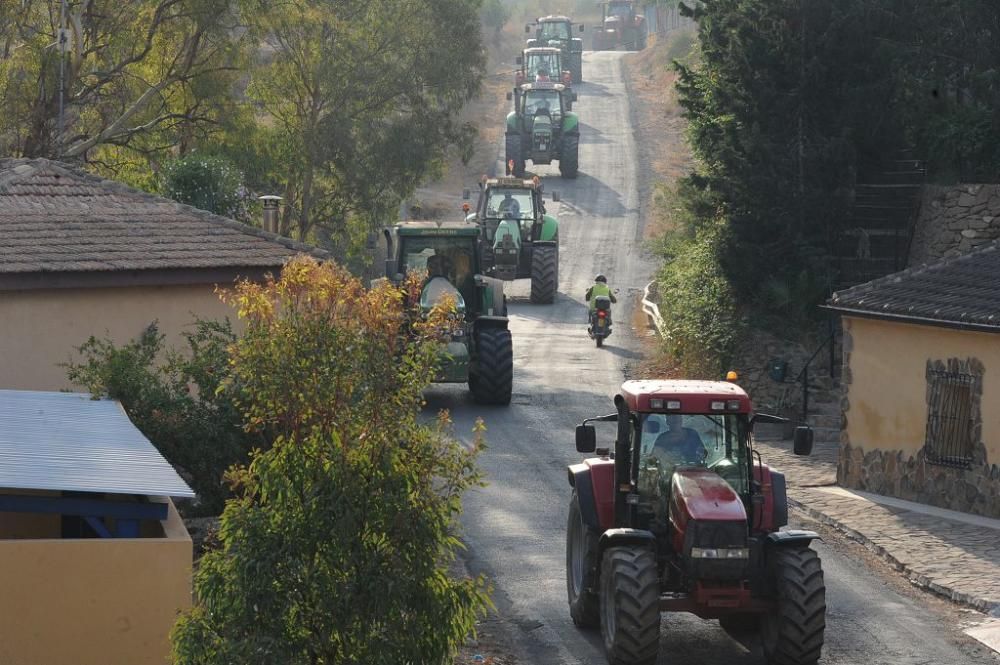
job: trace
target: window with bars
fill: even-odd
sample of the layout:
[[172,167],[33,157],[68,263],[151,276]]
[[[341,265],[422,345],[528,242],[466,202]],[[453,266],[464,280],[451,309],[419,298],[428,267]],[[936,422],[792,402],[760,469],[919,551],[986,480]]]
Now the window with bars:
[[929,370],[927,375],[929,383],[928,416],[925,443],[925,458],[928,463],[959,468],[967,468],[971,465],[974,447],[973,436],[975,429],[973,410],[975,375],[961,372],[938,370]]

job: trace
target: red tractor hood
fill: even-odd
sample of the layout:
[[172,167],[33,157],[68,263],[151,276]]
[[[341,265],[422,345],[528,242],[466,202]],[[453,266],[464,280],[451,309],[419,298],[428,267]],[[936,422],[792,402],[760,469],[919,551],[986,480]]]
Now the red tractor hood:
[[713,471],[699,468],[685,468],[674,473],[672,483],[672,495],[670,499],[670,520],[679,531],[683,532],[688,521],[737,521],[745,523],[747,519],[744,505],[740,497],[725,480]]

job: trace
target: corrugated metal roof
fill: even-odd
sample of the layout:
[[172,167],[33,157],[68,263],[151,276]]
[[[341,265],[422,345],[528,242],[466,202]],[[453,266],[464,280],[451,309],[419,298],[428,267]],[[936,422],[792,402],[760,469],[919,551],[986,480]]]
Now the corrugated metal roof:
[[89,394],[4,390],[0,390],[0,488],[193,497],[194,493],[151,443],[132,423],[119,403],[113,400],[93,400]]

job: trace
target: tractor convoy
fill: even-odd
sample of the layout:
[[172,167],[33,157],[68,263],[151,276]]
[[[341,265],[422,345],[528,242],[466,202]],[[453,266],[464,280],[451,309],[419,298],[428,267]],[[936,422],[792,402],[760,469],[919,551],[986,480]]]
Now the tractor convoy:
[[[587,419],[576,430],[576,451],[592,456],[568,467],[570,494],[566,540],[566,582],[570,617],[580,629],[598,629],[610,665],[654,665],[658,658],[662,612],[688,612],[719,623],[736,636],[757,633],[770,665],[814,665],[819,659],[824,639],[826,608],[821,560],[811,545],[817,533],[789,529],[785,476],[763,463],[754,446],[753,431],[757,423],[785,423],[783,418],[754,412],[749,397],[731,375],[727,381],[626,381],[613,399],[614,413]],[[410,270],[426,274],[418,304],[425,313],[447,298],[455,305],[442,347],[437,382],[467,383],[474,399],[481,404],[506,405],[511,401],[514,362],[503,282],[529,277],[532,303],[554,303],[559,277],[559,221],[548,210],[540,176],[526,177],[526,164],[557,164],[562,178],[578,177],[580,122],[571,105],[578,97],[572,86],[582,81],[582,41],[572,35],[585,29],[565,16],[544,16],[525,28],[533,34],[518,58],[505,134],[506,176],[482,177],[474,209],[470,189],[463,192],[465,220],[450,222],[406,221],[384,231],[387,245],[386,278],[399,283]],[[601,1],[603,19],[593,33],[594,49],[646,47],[646,25],[633,0]],[[611,331],[611,292],[599,275],[587,332],[599,348]],[[812,430],[801,426],[795,430],[794,454],[809,455],[812,448]],[[614,424],[614,435],[600,447],[594,423]]]

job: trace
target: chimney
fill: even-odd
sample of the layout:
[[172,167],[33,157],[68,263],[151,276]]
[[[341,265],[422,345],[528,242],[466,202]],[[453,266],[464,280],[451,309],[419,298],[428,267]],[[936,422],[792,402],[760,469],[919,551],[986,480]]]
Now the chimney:
[[279,203],[283,198],[275,195],[265,195],[258,197],[263,204],[263,220],[262,227],[264,231],[279,234],[279,229],[280,225],[279,218]]

